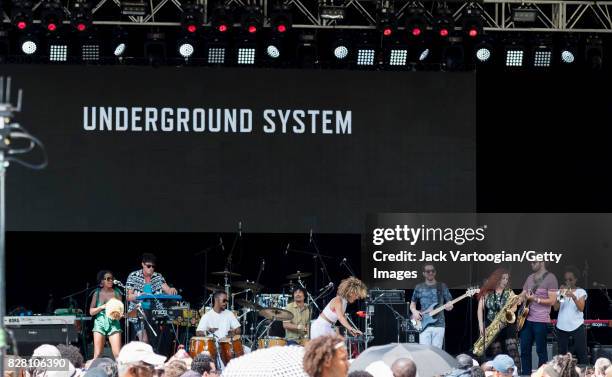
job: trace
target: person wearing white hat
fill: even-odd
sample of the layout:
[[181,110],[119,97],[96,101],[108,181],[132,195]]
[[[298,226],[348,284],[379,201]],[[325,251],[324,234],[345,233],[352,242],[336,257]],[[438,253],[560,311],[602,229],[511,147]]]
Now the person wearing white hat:
[[117,359],[119,372],[119,376],[122,376],[131,365],[141,362],[157,367],[163,365],[166,359],[166,356],[160,355],[155,353],[150,345],[146,343],[138,341],[134,341],[125,345],[121,350]]

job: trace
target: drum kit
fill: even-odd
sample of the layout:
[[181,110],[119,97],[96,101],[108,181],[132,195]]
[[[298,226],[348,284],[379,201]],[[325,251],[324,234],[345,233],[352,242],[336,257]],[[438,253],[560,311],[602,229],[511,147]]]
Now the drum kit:
[[[228,271],[226,268],[224,271],[211,272],[212,276],[223,276],[224,284],[208,284],[204,287],[211,292],[208,299],[199,311],[200,316],[204,316],[206,312],[212,310],[212,293],[219,290],[226,292],[230,298],[230,305],[228,309],[233,311],[239,321],[243,330],[243,335],[223,338],[217,338],[213,336],[195,336],[190,338],[189,345],[189,354],[193,357],[202,352],[208,352],[215,361],[218,357],[225,365],[233,358],[243,355],[246,346],[252,349],[287,345],[287,340],[283,337],[270,335],[270,330],[273,324],[293,320],[293,314],[285,309],[290,301],[292,295],[285,293],[261,293],[265,287],[254,281],[232,281],[231,278],[241,278],[240,274]],[[298,285],[304,287],[302,280],[310,276],[310,273],[298,271],[285,277],[291,281],[284,285],[291,290]],[[242,290],[232,294],[231,288]],[[302,340],[299,344],[304,345],[307,340]],[[235,296],[244,296],[244,298],[239,298]],[[239,311],[234,309],[240,307]]]

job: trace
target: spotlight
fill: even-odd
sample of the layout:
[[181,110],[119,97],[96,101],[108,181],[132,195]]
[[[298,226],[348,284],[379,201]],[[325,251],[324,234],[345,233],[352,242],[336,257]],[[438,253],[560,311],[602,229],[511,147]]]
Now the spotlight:
[[382,5],[377,14],[377,25],[378,29],[384,37],[391,37],[394,33],[397,28],[397,21],[392,3],[386,3],[382,2],[378,4]]
[[276,33],[283,34],[287,32],[291,28],[292,24],[292,16],[290,11],[288,7],[283,5],[284,6],[275,7],[272,11],[270,15],[270,23],[273,29]]
[[493,46],[489,43],[484,41],[477,44],[474,48],[474,54],[476,63],[483,64],[490,62],[492,58],[493,54]]
[[209,47],[208,50],[208,57],[207,62],[210,64],[224,64],[225,60],[226,47]]
[[33,55],[38,49],[38,41],[31,35],[26,35],[20,39],[19,44],[21,50],[24,54],[29,55]]
[[268,45],[266,49],[266,54],[271,58],[276,59],[280,57],[280,51],[278,47],[274,45]]
[[18,0],[13,3],[13,7],[11,11],[11,22],[20,30],[24,30],[28,27],[31,22],[32,16],[32,2],[29,0]]
[[349,50],[347,46],[342,43],[341,43],[334,47],[333,53],[335,57],[339,60],[343,60],[348,57],[349,51]]
[[42,23],[49,32],[55,32],[61,24],[64,17],[63,7],[59,0],[44,0],[42,4],[41,19]]
[[450,14],[449,8],[439,8],[434,27],[439,37],[446,38],[450,36],[452,31],[454,27],[454,22]]
[[408,54],[408,50],[406,49],[392,48],[394,49],[390,49],[389,53],[389,57],[388,64],[391,66],[405,66],[407,63]]
[[89,40],[82,43],[81,46],[81,56],[83,61],[98,61],[100,57],[100,44],[97,42]]
[[483,29],[482,24],[482,12],[480,9],[473,7],[468,7],[465,11],[463,19],[463,28],[464,32],[468,37],[473,39],[477,37],[482,34]]
[[214,30],[219,33],[225,33],[229,31],[231,24],[232,26],[232,21],[230,9],[223,6],[219,6],[214,8],[212,12],[211,19],[211,23]]
[[200,4],[192,2],[187,2],[183,4],[183,11],[181,15],[181,25],[183,29],[189,33],[195,33],[200,25],[203,23],[203,8]]
[[567,64],[571,64],[575,62],[575,56],[574,52],[568,49],[563,49],[561,52],[561,60],[562,62]]
[[253,35],[261,28],[263,18],[261,9],[257,6],[249,6],[244,9],[242,16],[241,25],[249,34]]
[[111,43],[111,50],[114,56],[118,58],[122,57],[127,49],[127,40],[128,36],[126,31],[120,28],[116,28],[113,32]]
[[533,63],[533,67],[550,67],[552,59],[552,49],[548,46],[541,45],[534,48],[533,57],[534,58]]
[[255,60],[256,50],[254,47],[239,47],[238,50],[238,54],[237,63],[240,65],[251,65],[255,64]]
[[182,57],[186,60],[190,58],[193,54],[195,51],[195,42],[188,38],[182,38],[184,39],[178,41],[177,46],[177,50],[181,57]]
[[572,35],[565,36],[561,45],[560,54],[560,58],[561,62],[565,65],[570,65],[576,62],[577,56],[577,51],[576,47],[578,43],[577,38]]
[[68,51],[68,45],[65,41],[59,40],[49,41],[49,61],[54,62],[63,62],[67,61]]
[[83,32],[87,30],[91,25],[92,21],[91,6],[88,0],[78,0],[73,3],[71,10],[71,23],[79,32]]
[[603,65],[603,47],[602,40],[597,36],[588,36],[585,42],[585,61],[590,69],[597,70],[601,69]]
[[425,15],[424,9],[420,7],[414,6],[409,8],[407,12],[408,14],[407,20],[406,27],[410,34],[413,38],[417,38],[421,37],[424,33],[427,27],[427,21]]
[[375,57],[375,51],[376,50],[367,48],[365,49],[358,49],[357,54],[357,65],[360,66],[370,66],[374,65]]
[[507,46],[505,50],[505,67],[523,67],[524,49],[520,46],[513,45],[515,46]]
[[423,62],[429,58],[430,52],[429,48],[425,48],[420,51],[420,53],[418,59],[421,62]]

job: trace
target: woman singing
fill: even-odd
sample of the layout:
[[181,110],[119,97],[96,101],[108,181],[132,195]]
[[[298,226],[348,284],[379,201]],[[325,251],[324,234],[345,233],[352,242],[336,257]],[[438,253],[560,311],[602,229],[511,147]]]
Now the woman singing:
[[554,305],[555,310],[559,311],[556,327],[558,339],[559,354],[563,355],[568,352],[568,344],[570,335],[574,340],[575,351],[579,364],[587,364],[587,343],[586,332],[584,324],[584,316],[583,312],[585,307],[587,296],[587,292],[583,289],[576,286],[579,274],[578,270],[574,267],[568,266],[564,274],[565,284],[560,287],[558,294],[557,301]]
[[327,335],[333,335],[335,332],[332,326],[338,321],[354,336],[361,334],[363,333],[352,326],[345,317],[345,312],[347,303],[352,303],[359,299],[365,298],[367,294],[367,286],[361,281],[354,277],[350,277],[341,281],[337,291],[337,296],[330,301],[316,320],[311,324],[311,340],[320,336]]
[[[509,287],[510,274],[506,269],[498,268],[488,278],[477,296],[478,304],[477,316],[478,318],[480,335],[484,336],[486,328],[495,318],[498,313],[506,304],[508,299],[513,292]],[[497,338],[501,343],[505,350],[506,339],[513,338],[514,326],[507,326],[499,332]]]
[[122,296],[119,290],[113,287],[113,282],[114,278],[112,272],[107,270],[103,270],[98,273],[97,278],[99,285],[92,298],[89,314],[94,318],[93,332],[94,340],[94,350],[93,359],[97,358],[102,354],[107,336],[115,359],[118,357],[121,346],[121,325],[119,320],[109,318],[106,314],[106,306],[108,301],[112,299],[122,300]]

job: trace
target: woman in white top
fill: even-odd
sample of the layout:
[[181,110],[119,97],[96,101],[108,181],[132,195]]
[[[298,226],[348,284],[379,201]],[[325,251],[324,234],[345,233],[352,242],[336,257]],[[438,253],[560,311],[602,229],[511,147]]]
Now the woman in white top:
[[333,327],[338,320],[346,328],[348,332],[354,336],[362,334],[362,332],[352,326],[345,317],[345,312],[347,303],[352,303],[359,299],[364,299],[367,294],[367,286],[361,281],[353,276],[342,280],[337,290],[337,296],[330,301],[316,320],[311,324],[311,340],[321,336],[335,334]]
[[579,273],[575,267],[568,266],[564,274],[565,284],[560,287],[554,308],[559,311],[556,328],[558,343],[559,354],[563,355],[568,352],[569,337],[574,338],[575,351],[579,364],[588,364],[587,353],[587,343],[583,312],[584,310],[587,297],[587,292],[583,289],[577,287],[576,284]]

